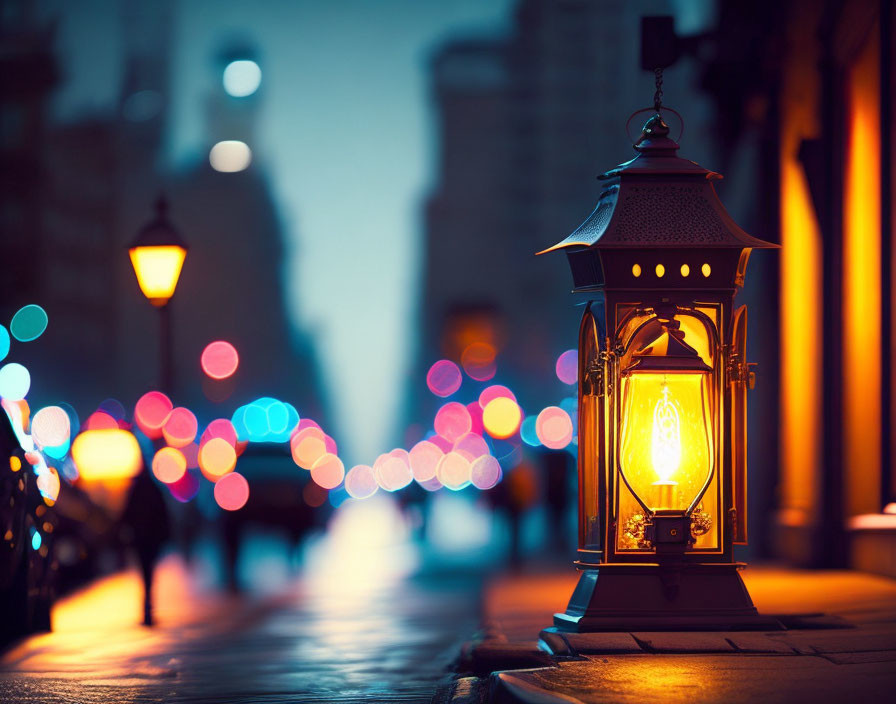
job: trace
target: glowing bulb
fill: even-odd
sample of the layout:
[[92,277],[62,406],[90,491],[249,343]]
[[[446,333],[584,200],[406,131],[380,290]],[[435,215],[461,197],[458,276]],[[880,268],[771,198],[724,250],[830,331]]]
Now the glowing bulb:
[[678,405],[670,396],[669,388],[664,384],[662,388],[663,397],[657,401],[654,410],[651,450],[653,468],[661,482],[671,482],[671,478],[678,469],[681,461],[681,448],[680,421]]

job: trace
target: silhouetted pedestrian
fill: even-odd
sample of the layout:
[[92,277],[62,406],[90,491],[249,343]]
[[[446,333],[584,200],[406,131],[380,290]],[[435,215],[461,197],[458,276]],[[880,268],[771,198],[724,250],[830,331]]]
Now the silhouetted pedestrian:
[[569,515],[568,508],[570,496],[570,478],[574,472],[574,466],[573,457],[564,450],[546,450],[540,453],[542,466],[545,472],[545,499],[548,516],[552,544],[548,546],[554,554],[565,554],[569,547]]
[[133,481],[122,518],[122,523],[128,533],[127,537],[138,558],[144,587],[144,625],[153,626],[152,587],[154,571],[162,547],[169,539],[171,530],[169,513],[161,490],[145,468]]

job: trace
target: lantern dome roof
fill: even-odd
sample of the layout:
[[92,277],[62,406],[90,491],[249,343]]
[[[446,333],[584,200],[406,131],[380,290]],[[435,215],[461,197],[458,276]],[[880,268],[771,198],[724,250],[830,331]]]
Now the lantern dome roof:
[[160,195],[155,202],[155,212],[153,218],[142,227],[137,236],[130,246],[131,248],[142,247],[175,246],[188,249],[179,232],[170,221],[168,217],[168,203],[164,195]]
[[594,211],[575,231],[561,241],[537,254],[568,248],[727,248],[773,248],[779,246],[750,236],[736,224],[719,200],[712,183],[723,176],[677,155],[679,145],[669,137],[669,128],[657,113],[645,124],[640,137],[634,146],[638,156],[598,176],[605,184]]

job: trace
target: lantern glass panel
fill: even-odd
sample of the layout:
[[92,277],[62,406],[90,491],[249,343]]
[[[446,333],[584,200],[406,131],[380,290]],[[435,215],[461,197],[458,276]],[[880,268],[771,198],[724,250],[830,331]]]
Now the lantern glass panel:
[[655,353],[649,369],[638,369],[636,352],[652,346],[662,351],[663,341],[657,338],[658,319],[644,309],[635,312],[622,326],[618,339],[625,351],[619,369],[628,370],[620,375],[618,413],[620,431],[618,442],[617,520],[616,551],[645,551],[653,547],[644,540],[644,527],[652,513],[661,510],[692,512],[692,550],[718,550],[721,543],[720,523],[718,513],[720,484],[717,469],[719,457],[718,376],[715,372],[719,357],[715,335],[716,311],[712,308],[678,313],[673,319],[681,340],[695,352],[703,369],[681,369],[674,358]]
[[713,453],[710,438],[710,419],[708,375],[704,373],[634,373],[622,378],[622,404],[623,414],[620,443],[620,469],[629,487],[653,512],[662,509],[687,510],[706,484],[713,467]]

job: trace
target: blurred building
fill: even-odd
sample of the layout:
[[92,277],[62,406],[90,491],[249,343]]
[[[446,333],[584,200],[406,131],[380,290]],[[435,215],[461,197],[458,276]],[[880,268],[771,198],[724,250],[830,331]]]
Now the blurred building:
[[[293,403],[303,413],[321,420],[323,392],[312,342],[303,331],[294,330],[285,312],[282,266],[282,230],[261,160],[256,156],[247,169],[232,174],[213,170],[207,159],[208,150],[216,141],[240,139],[251,144],[261,95],[234,97],[224,92],[219,76],[228,62],[251,52],[249,45],[229,46],[208,62],[216,73],[218,90],[207,98],[208,141],[198,166],[172,172],[163,159],[170,117],[173,2],[143,3],[128,1],[120,3],[122,79],[116,111],[95,112],[64,123],[53,122],[48,108],[53,89],[66,79],[57,72],[52,25],[38,22],[34,2],[11,3],[2,13],[2,170],[4,187],[0,198],[3,233],[0,253],[7,264],[0,284],[7,317],[23,304],[37,302],[47,310],[51,324],[39,343],[29,347],[26,362],[36,379],[30,398],[34,404],[67,400],[87,414],[105,397],[116,396],[128,406],[159,382],[158,315],[141,294],[126,252],[129,244],[152,214],[152,204],[161,192],[167,194],[174,222],[191,248],[173,301],[176,403],[189,405],[202,419],[231,414],[236,406],[264,393]],[[204,385],[198,359],[205,344],[219,338],[233,342],[242,357],[234,382],[211,389]]]
[[[652,99],[652,77],[639,70],[637,37],[640,15],[669,10],[666,3],[522,0],[516,8],[509,37],[457,39],[443,44],[432,56],[432,88],[436,114],[438,155],[436,184],[425,207],[425,251],[421,324],[424,334],[417,378],[440,356],[459,361],[463,348],[479,334],[498,345],[497,380],[511,385],[529,411],[558,402],[564,391],[552,373],[558,354],[575,345],[580,313],[573,304],[568,270],[559,262],[535,258],[535,253],[577,227],[593,209],[599,190],[595,175],[631,157],[625,134],[625,117]],[[676,94],[676,105],[689,101],[688,95]]]
[[761,486],[752,485],[755,463],[751,455],[751,504],[767,527],[766,551],[794,563],[815,566],[849,566],[896,575],[896,466],[894,462],[894,360],[896,356],[894,329],[893,243],[896,232],[893,177],[896,79],[894,3],[890,0],[816,2],[794,0],[786,2],[720,3],[718,25],[690,48],[701,57],[702,85],[716,104],[719,144],[726,162],[738,169],[738,162],[753,162],[739,186],[752,199],[752,218],[764,238],[781,242],[779,262],[764,260],[768,290],[752,292],[758,317],[778,319],[777,345],[753,352],[760,361],[760,385],[774,389],[777,424],[761,418],[759,426],[776,453],[774,473],[760,472]]

